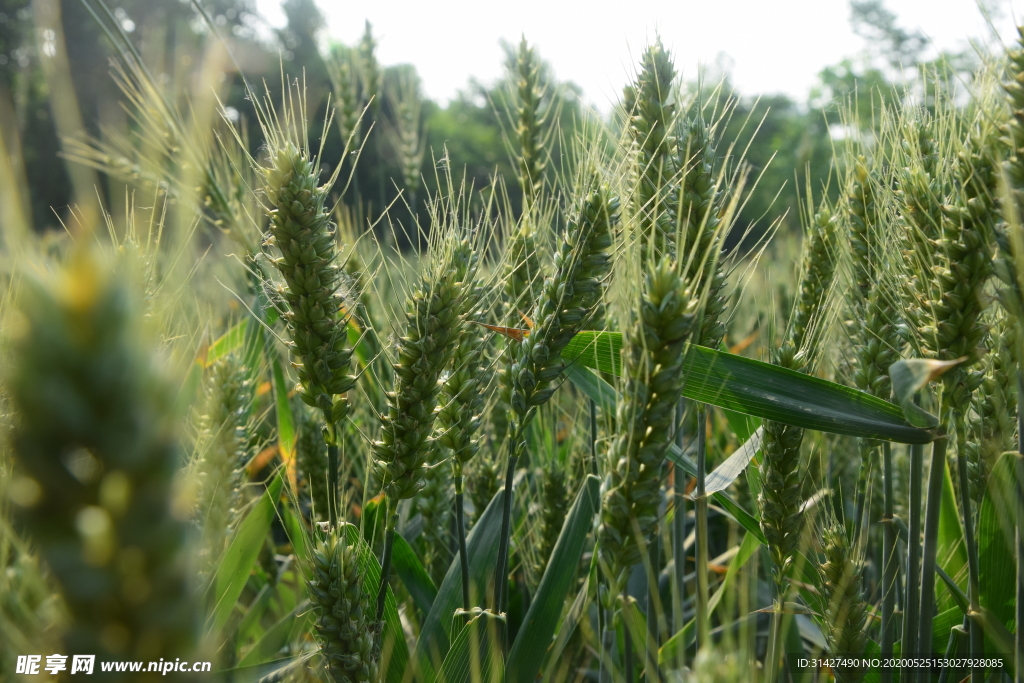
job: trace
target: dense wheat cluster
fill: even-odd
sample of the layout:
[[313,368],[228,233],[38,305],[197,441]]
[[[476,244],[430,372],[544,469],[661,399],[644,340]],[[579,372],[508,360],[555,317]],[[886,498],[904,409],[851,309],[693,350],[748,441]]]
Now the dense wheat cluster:
[[[369,24],[358,44],[317,54],[325,86],[308,88],[298,73],[259,87],[244,78],[246,112],[152,75],[111,14],[95,13],[110,40],[124,42],[115,71],[136,135],[68,141],[68,163],[87,166],[128,197],[127,207],[74,211],[63,236],[35,234],[11,210],[0,212],[0,619],[0,680],[12,680],[53,653],[96,655],[96,678],[117,679],[110,662],[210,662],[209,672],[173,671],[179,680],[393,683],[748,681],[1021,681],[1022,473],[1018,411],[1024,316],[1024,46],[983,56],[972,74],[923,69],[901,94],[833,101],[827,178],[803,179],[792,227],[775,208],[754,222],[740,214],[766,175],[746,154],[758,127],[724,85],[686,83],[670,50],[657,38],[641,51],[634,74],[610,116],[574,105],[579,121],[561,116],[571,97],[525,37],[509,50],[508,71],[492,112],[502,122],[510,172],[476,186],[461,175],[459,147],[430,149],[415,72],[383,68]],[[935,668],[878,665],[893,657],[941,657]],[[21,190],[0,172],[0,203]]]

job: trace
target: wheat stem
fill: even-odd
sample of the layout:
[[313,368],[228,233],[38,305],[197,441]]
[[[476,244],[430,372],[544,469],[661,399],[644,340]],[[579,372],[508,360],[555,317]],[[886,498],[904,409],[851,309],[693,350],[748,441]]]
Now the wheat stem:
[[334,528],[338,522],[338,447],[333,434],[334,430],[329,428],[332,435],[327,446],[327,461],[328,467],[327,496],[328,512],[330,527]]
[[777,584],[777,594],[781,597],[777,597],[773,603],[768,638],[768,642],[764,665],[766,683],[774,683],[778,672],[779,651],[781,643],[781,626],[783,605],[781,596],[782,588]]
[[[1024,624],[1024,407],[1021,400],[1018,400],[1018,457],[1016,461],[1016,483],[1017,489],[1016,504],[1016,562],[1017,566],[1016,579],[1016,624]],[[1015,645],[1015,683],[1024,682],[1024,630],[1019,625],[1016,630]],[[1024,399],[1024,367],[1019,365],[1017,386],[1018,396]]]
[[384,543],[381,562],[381,568],[380,583],[377,596],[376,613],[376,618],[379,622],[383,617],[386,599],[388,580],[391,564],[395,529],[397,525],[398,517],[397,504],[398,498],[389,494],[386,499],[386,517],[384,535]]
[[463,605],[466,610],[471,609],[469,567],[464,518],[464,500],[462,466],[460,462],[455,468],[454,480],[455,492],[455,511],[459,551],[460,564],[462,575],[462,585]]
[[[930,638],[932,630],[935,596],[935,570],[943,480],[946,467],[946,450],[948,437],[944,433],[933,441],[928,484],[924,528],[924,538],[922,551],[919,647],[928,650],[919,654],[925,655],[931,653]],[[928,669],[922,668],[918,673],[918,683],[927,683],[930,677]]]
[[710,628],[708,570],[709,561],[708,536],[708,499],[706,493],[706,440],[707,416],[705,403],[698,403],[696,407],[697,413],[697,476],[695,502],[695,529],[697,548],[696,579],[697,584],[696,607],[697,631],[697,649],[710,644]]
[[[499,549],[494,577],[493,602],[498,613],[504,612],[507,591],[508,557],[508,543],[511,520],[511,497],[516,464],[518,460],[520,448],[516,445],[522,437],[521,431],[518,427],[509,446],[510,452],[507,463],[504,486],[503,513]],[[508,630],[503,629],[506,639]]]
[[[892,657],[895,632],[893,620],[895,602],[897,561],[896,552],[896,531],[893,520],[893,468],[891,446],[890,442],[883,442],[883,451],[883,557],[882,561],[883,575],[880,651],[882,658]],[[880,672],[882,683],[889,683],[892,679],[892,668],[882,667]]]
[[[903,627],[902,652],[913,655],[918,653],[918,643],[920,606],[921,522],[921,505],[924,444],[910,446],[909,509],[909,526],[907,542],[908,555],[907,566],[906,600]],[[901,675],[902,681],[909,682],[912,677],[912,669],[903,669]],[[915,402],[919,402],[919,397],[915,397]]]
[[[684,627],[684,606],[686,599],[685,570],[686,508],[686,478],[681,468],[673,465],[673,500],[672,553],[674,564],[673,580],[674,610],[673,629],[677,632]],[[675,408],[675,443],[682,450],[684,433],[682,428],[684,403],[680,401]],[[677,668],[682,669],[685,665],[685,648],[679,648]]]
[[[968,598],[971,611],[976,612],[980,611],[979,595],[980,591],[978,557],[974,525],[970,512],[971,507],[970,494],[970,480],[966,455],[962,449],[958,449],[957,457],[961,503],[965,514],[964,537],[968,561]],[[984,647],[981,626],[971,619],[968,625],[970,640],[970,652],[972,656],[984,654]],[[984,675],[984,668],[975,666],[971,668],[971,683],[981,683]]]

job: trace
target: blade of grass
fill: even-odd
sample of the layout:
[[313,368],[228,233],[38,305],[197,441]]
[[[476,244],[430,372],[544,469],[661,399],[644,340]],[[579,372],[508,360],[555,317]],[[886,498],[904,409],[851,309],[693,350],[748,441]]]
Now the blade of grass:
[[[741,506],[725,491],[719,491],[712,494],[711,498],[722,510],[726,512],[747,531],[753,534],[762,544],[766,544],[766,542],[757,519]],[[676,444],[671,444],[666,454],[667,458],[677,465],[685,472],[691,476],[696,476],[697,467],[682,451]]]
[[283,485],[283,480],[279,473],[271,482],[260,499],[252,508],[240,524],[217,568],[212,584],[212,631],[220,632],[233,610],[246,584],[275,516],[275,504],[280,495]]
[[[453,617],[462,600],[461,567],[458,558],[454,558],[423,623],[413,655],[417,678],[425,683],[433,683],[449,649],[454,630]],[[470,560],[470,570],[477,601],[482,596],[497,557],[504,496],[503,491],[499,490],[467,537],[467,547]]]
[[290,673],[297,671],[311,659],[318,656],[318,652],[308,652],[303,654],[277,660],[253,666],[236,667],[219,673],[226,683],[259,683],[272,680],[285,680]]
[[713,471],[707,475],[705,483],[706,492],[710,494],[727,489],[745,470],[760,448],[763,431],[759,426],[750,437],[732,454]]
[[[385,597],[383,618],[384,626],[382,636],[380,661],[382,665],[381,680],[387,683],[407,683],[406,672],[409,662],[409,653],[394,594],[389,585]],[[364,591],[371,594],[376,591],[380,580],[381,569],[378,559],[359,531],[358,527],[345,524],[346,540],[357,547],[360,570]]]
[[437,594],[437,589],[412,547],[400,534],[395,534],[392,558],[392,566],[406,587],[418,608],[425,614],[429,613],[433,602]]
[[272,371],[278,441],[280,456],[293,491],[298,490],[295,452],[296,438],[293,415],[291,409],[288,393],[289,393],[280,359],[275,355],[272,362]]
[[210,365],[216,361],[242,346],[246,339],[249,319],[245,318],[237,323],[210,345],[204,360],[206,365]]
[[499,683],[502,679],[502,659],[500,639],[497,627],[498,620],[489,613],[483,612],[476,616],[460,630],[453,642],[437,675],[437,683]]
[[263,633],[259,640],[252,646],[238,664],[243,667],[263,663],[269,658],[279,653],[284,646],[289,642],[291,636],[297,628],[305,632],[313,626],[313,615],[308,601],[304,601],[282,617]]
[[574,582],[587,536],[593,525],[593,518],[599,509],[600,480],[592,475],[588,475],[567,516],[544,573],[508,657],[505,679],[510,683],[529,683],[535,679],[543,661],[537,654],[547,650],[550,644],[568,592]]
[[[900,407],[866,393],[798,372],[751,359],[698,346],[690,346],[684,359],[684,397],[737,412],[807,429],[905,443],[928,443],[936,437],[933,430],[916,427],[909,422]],[[620,371],[621,332],[583,332],[577,334],[562,354],[563,359],[615,375]]]

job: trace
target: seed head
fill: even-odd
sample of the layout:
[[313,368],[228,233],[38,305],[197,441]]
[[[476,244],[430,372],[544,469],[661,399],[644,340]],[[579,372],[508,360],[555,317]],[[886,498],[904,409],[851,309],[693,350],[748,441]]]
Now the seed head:
[[608,568],[613,586],[610,595],[618,595],[630,568],[642,559],[641,542],[648,543],[657,532],[660,495],[660,467],[672,436],[672,424],[682,387],[683,352],[697,325],[696,303],[671,265],[664,261],[646,276],[639,311],[631,312],[624,336],[623,367],[624,384],[617,414],[619,433],[611,447],[612,468],[601,516],[599,540],[602,561]]
[[[695,296],[703,298],[702,322],[696,343],[711,348],[717,348],[725,333],[723,317],[727,298],[722,294],[727,280],[720,253],[723,236],[723,203],[725,195],[720,188],[715,166],[716,153],[713,132],[698,111],[683,125],[679,143],[680,166],[683,170],[682,185],[679,194],[679,216],[682,223],[682,237],[685,241],[687,268],[685,277]],[[684,260],[680,246],[680,259]]]
[[388,395],[388,409],[383,418],[381,439],[374,444],[374,455],[380,478],[388,495],[396,500],[413,497],[422,486],[425,466],[433,460],[435,444],[433,430],[441,385],[439,381],[455,353],[465,313],[471,308],[476,262],[470,241],[464,240],[447,248],[447,253],[432,263],[407,301],[404,335],[395,341],[395,390]]
[[378,638],[382,625],[374,621],[373,597],[363,584],[363,578],[358,562],[357,548],[346,541],[347,525],[343,525],[318,543],[312,554],[312,564],[307,585],[311,604],[317,617],[315,632],[329,674],[333,683],[374,683],[378,676]]
[[209,370],[209,379],[207,387],[207,408],[203,420],[202,428],[208,440],[199,469],[199,504],[196,516],[202,526],[208,559],[215,562],[239,517],[242,501],[241,492],[245,477],[244,467],[248,463],[250,452],[250,416],[253,398],[252,386],[248,370],[238,354],[232,353],[216,362]]
[[172,486],[181,463],[169,388],[158,373],[133,321],[139,318],[130,283],[119,267],[110,273],[86,252],[77,252],[59,284],[27,280],[20,309],[25,321],[24,333],[13,341],[6,386],[18,418],[12,430],[13,450],[24,476],[34,481],[38,495],[19,509],[19,516],[60,588],[72,621],[64,635],[65,651],[94,653],[102,658],[151,660],[180,657],[195,653],[199,609],[190,590],[187,544],[188,524],[173,513]]
[[283,315],[291,336],[291,351],[298,360],[299,394],[304,402],[322,411],[328,423],[336,424],[346,417],[348,405],[344,396],[356,383],[350,372],[352,351],[347,345],[348,314],[338,290],[341,279],[341,270],[337,262],[336,228],[325,208],[327,187],[317,187],[318,171],[313,162],[295,145],[286,141],[276,148],[270,166],[263,169],[267,197],[271,205],[269,230],[265,244],[267,248],[275,247],[281,255],[273,259],[287,286],[282,294],[288,308]]
[[[818,578],[820,601],[818,618],[829,645],[830,652],[837,655],[855,657],[863,653],[867,638],[866,626],[867,612],[861,588],[862,563],[855,548],[851,547],[846,531],[842,524],[833,520],[822,532],[821,543],[824,562],[819,565]],[[832,668],[836,679],[842,683],[858,683],[864,679],[866,669],[859,667],[841,667]]]
[[629,116],[628,127],[634,157],[635,179],[634,213],[638,216],[641,229],[640,236],[641,263],[647,264],[650,257],[671,256],[675,254],[675,215],[678,205],[677,190],[673,181],[677,171],[676,152],[676,140],[674,134],[676,105],[672,102],[676,74],[671,57],[659,39],[644,52],[636,82],[625,89],[624,105]]
[[[762,489],[758,496],[758,504],[761,514],[761,529],[766,539],[777,583],[781,582],[792,562],[799,543],[802,530],[800,452],[804,430],[800,428],[765,420],[761,449],[762,457],[760,472],[762,480]],[[775,364],[790,369],[800,370],[804,366],[792,343],[787,343],[776,353]]]
[[612,242],[611,231],[618,221],[619,201],[602,188],[588,193],[579,206],[578,212],[568,223],[565,240],[554,258],[555,273],[544,282],[543,291],[533,314],[534,330],[514,350],[514,362],[510,370],[511,385],[510,404],[521,429],[532,419],[538,406],[546,402],[556,389],[551,383],[562,373],[564,365],[560,357],[562,351],[579,330],[600,324],[591,318],[602,297],[605,279],[611,267],[607,251]]
[[545,93],[540,77],[540,61],[523,36],[517,51],[514,76],[518,115],[516,125],[516,134],[519,144],[519,179],[524,197],[524,208],[533,207],[543,186],[543,177],[547,162],[547,154],[545,148],[545,127],[547,111],[542,108],[542,103]]
[[1018,403],[1016,380],[1019,350],[1016,324],[1002,316],[993,327],[988,346],[990,350],[984,360],[984,377],[974,397],[972,417],[969,428],[969,440],[965,445],[972,500],[979,504],[984,493],[989,471],[1003,452],[1015,450],[1016,418]]

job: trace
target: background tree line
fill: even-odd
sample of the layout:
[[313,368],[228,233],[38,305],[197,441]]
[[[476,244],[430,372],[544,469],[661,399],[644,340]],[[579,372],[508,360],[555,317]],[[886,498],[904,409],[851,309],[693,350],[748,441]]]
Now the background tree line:
[[[354,173],[343,200],[359,221],[373,220],[388,206],[401,201],[422,218],[425,200],[436,188],[434,166],[444,156],[457,179],[462,172],[477,190],[488,186],[495,177],[515,178],[509,152],[510,120],[506,114],[515,95],[511,82],[471,83],[444,106],[425,97],[414,64],[381,65],[377,58],[377,42],[369,22],[359,43],[349,46],[325,38],[325,21],[313,0],[284,0],[285,26],[268,30],[251,0],[206,0],[200,4],[184,1],[120,0],[109,5],[115,21],[153,72],[168,85],[196,79],[203,56],[213,40],[225,41],[238,68],[231,83],[221,84],[224,105],[248,122],[251,118],[244,79],[279,90],[281,73],[304,78],[311,120],[323,120],[330,100],[337,112],[323,142],[324,174],[350,144],[343,174]],[[880,0],[852,0],[850,21],[866,41],[865,53],[824,69],[805,103],[783,95],[756,96],[734,91],[725,72],[714,79],[705,74],[700,97],[717,97],[733,111],[724,121],[726,139],[738,139],[756,186],[742,210],[736,235],[747,234],[750,244],[776,222],[783,231],[797,231],[801,188],[837,192],[830,180],[834,146],[845,135],[869,133],[877,107],[889,100],[919,97],[927,105],[927,93],[908,92],[904,76],[926,66],[952,79],[965,78],[977,61],[970,52],[930,55],[925,36],[902,28]],[[73,94],[85,134],[100,139],[117,131],[131,133],[133,123],[119,103],[124,99],[108,69],[115,45],[95,17],[96,8],[76,0],[9,0],[0,12],[0,126],[11,167],[36,230],[58,228],[72,200],[77,165],[62,158],[61,122],[55,118],[61,94]],[[585,104],[578,86],[558,81],[550,65],[542,63],[540,72],[548,117],[560,119],[547,174],[559,172],[560,141],[569,140],[588,117],[600,115]],[[79,182],[96,184],[105,207],[116,213],[124,203],[125,185],[115,178],[86,174]],[[56,40],[64,43],[73,93],[63,93],[42,57],[54,52]],[[859,122],[841,121],[836,103],[856,99]],[[516,213],[522,204],[517,185],[501,185]],[[261,144],[256,126],[248,125],[254,152]],[[507,60],[515,60],[515,47],[506,45]]]

